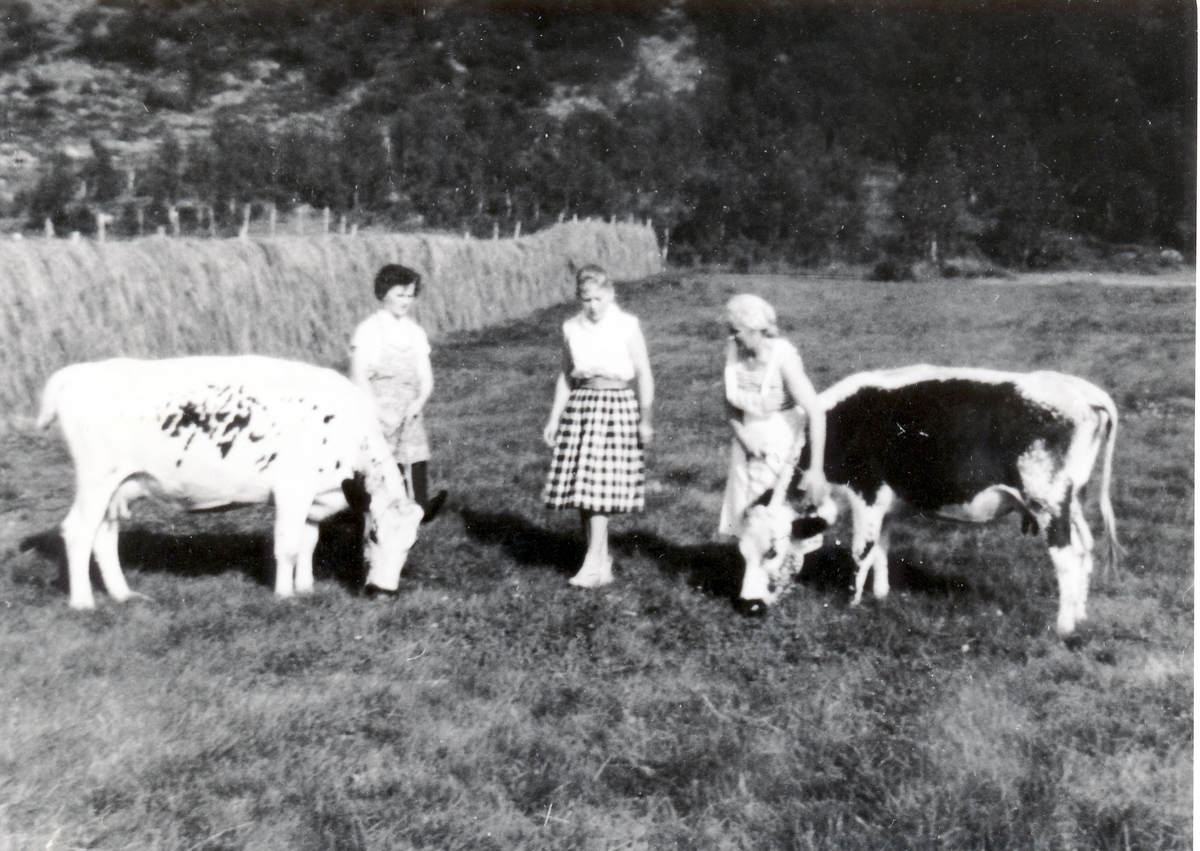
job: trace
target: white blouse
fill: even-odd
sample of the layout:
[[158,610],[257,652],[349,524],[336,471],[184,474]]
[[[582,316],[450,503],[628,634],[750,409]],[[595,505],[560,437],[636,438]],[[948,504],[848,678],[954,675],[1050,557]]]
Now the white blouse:
[[410,317],[397,318],[387,310],[380,310],[359,324],[353,336],[350,346],[356,358],[366,369],[367,377],[374,377],[375,371],[397,356],[413,359],[430,355],[431,349],[426,332]]
[[635,376],[635,367],[631,351],[633,343],[640,335],[640,325],[636,317],[623,311],[615,304],[610,304],[600,322],[592,322],[582,312],[563,323],[563,333],[570,352],[572,367],[571,378],[577,380],[600,378],[622,381],[632,381]]

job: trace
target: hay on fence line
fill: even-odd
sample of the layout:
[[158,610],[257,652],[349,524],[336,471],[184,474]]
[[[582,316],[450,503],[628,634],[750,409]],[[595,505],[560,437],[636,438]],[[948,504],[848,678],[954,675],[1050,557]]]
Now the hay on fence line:
[[377,308],[370,282],[383,264],[398,261],[421,272],[425,285],[414,314],[431,335],[503,322],[573,297],[574,282],[567,264],[599,263],[616,279],[638,279],[661,271],[662,261],[652,228],[633,224],[573,220],[517,239],[483,240],[428,234],[368,234],[265,238],[257,240],[169,239],[157,236],[122,242],[43,240],[0,241],[0,397],[7,422],[35,412],[41,388],[50,374],[66,364],[116,356],[163,357],[207,353],[262,353],[333,366],[345,365],[347,343],[356,323]]

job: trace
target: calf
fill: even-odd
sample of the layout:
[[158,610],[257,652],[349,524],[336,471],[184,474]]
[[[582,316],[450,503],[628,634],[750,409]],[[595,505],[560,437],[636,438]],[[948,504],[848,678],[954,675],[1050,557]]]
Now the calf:
[[[1024,530],[1036,533],[1044,527],[1059,586],[1058,634],[1068,636],[1085,617],[1088,584],[1093,565],[1093,541],[1080,500],[1102,447],[1104,451],[1099,505],[1106,532],[1109,563],[1115,563],[1119,549],[1110,497],[1111,470],[1117,427],[1117,409],[1107,393],[1083,379],[1054,372],[1016,373],[921,365],[852,375],[819,394],[826,416],[825,474],[831,485],[845,496],[852,513],[852,552],[857,568],[852,604],[860,603],[867,576],[874,570],[873,592],[880,599],[888,594],[886,519],[897,514],[923,512],[955,520],[983,523],[1013,511],[1020,513]],[[742,549],[769,566],[766,556],[785,547],[777,538],[789,507],[775,502],[751,508]],[[757,541],[774,538],[761,557]]]
[[88,564],[93,553],[108,593],[120,602],[131,596],[118,560],[118,520],[129,516],[128,503],[149,494],[193,510],[274,502],[275,593],[282,598],[313,590],[312,560],[320,521],[356,503],[367,512],[364,548],[370,586],[394,591],[417,530],[422,510],[410,499],[381,431],[369,396],[335,371],[304,364],[255,356],[185,358],[150,361],[119,359],[68,366],[54,374],[46,384],[38,424],[43,428],[58,420],[75,466],[77,493],[62,528],[68,564],[71,608],[88,609],[94,607]]

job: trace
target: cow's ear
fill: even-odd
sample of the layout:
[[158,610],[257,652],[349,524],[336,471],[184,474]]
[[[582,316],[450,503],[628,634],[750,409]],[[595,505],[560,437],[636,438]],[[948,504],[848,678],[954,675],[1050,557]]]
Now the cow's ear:
[[342,490],[350,509],[356,513],[364,514],[370,509],[371,496],[366,487],[366,477],[362,472],[356,472],[353,478],[342,480]]
[[754,501],[750,507],[759,506],[767,506],[770,504],[773,494],[773,489],[767,489],[758,499]]

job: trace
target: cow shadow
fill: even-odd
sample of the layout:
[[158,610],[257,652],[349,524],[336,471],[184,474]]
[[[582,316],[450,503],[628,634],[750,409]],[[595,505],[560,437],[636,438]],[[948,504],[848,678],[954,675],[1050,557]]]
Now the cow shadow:
[[[182,533],[133,528],[119,532],[118,555],[123,569],[151,573],[164,573],[186,578],[212,577],[235,571],[266,587],[274,586],[273,536],[271,532],[208,532]],[[350,590],[361,590],[365,574],[362,539],[364,519],[360,516],[341,514],[330,518],[321,524],[318,542],[314,555],[314,578],[333,580]],[[65,593],[69,591],[65,546],[58,528],[23,537],[19,545],[20,551],[31,551],[55,566],[56,576],[51,585]],[[103,588],[103,582],[94,560],[89,564],[93,587]]]
[[[820,592],[852,595],[857,568],[849,548],[826,543],[822,548],[806,556],[803,571],[798,579],[800,583]],[[971,586],[961,578],[934,573],[921,564],[907,557],[889,554],[888,577],[891,591],[905,591],[924,596],[949,597],[967,592]],[[872,582],[869,578],[867,584],[868,593]]]

